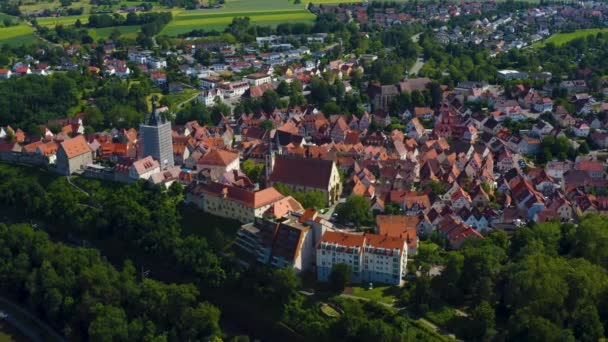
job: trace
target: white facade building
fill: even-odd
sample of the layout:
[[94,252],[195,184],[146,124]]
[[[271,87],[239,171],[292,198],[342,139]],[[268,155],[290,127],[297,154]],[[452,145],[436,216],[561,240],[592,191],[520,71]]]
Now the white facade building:
[[352,282],[374,282],[395,285],[402,285],[404,276],[406,272],[408,250],[405,239],[374,234],[366,234],[362,235],[340,232],[326,231],[317,246],[316,264],[318,281],[327,281],[334,265],[341,263],[347,264],[352,270]]

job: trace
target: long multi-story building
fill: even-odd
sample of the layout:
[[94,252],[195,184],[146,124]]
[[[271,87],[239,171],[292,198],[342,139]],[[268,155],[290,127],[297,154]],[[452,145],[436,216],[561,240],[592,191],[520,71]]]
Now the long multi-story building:
[[341,263],[348,265],[352,271],[352,282],[375,282],[394,285],[402,285],[404,276],[406,272],[408,249],[406,239],[375,234],[358,234],[330,231],[326,231],[317,246],[316,251],[316,267],[318,280],[327,281],[334,265]]

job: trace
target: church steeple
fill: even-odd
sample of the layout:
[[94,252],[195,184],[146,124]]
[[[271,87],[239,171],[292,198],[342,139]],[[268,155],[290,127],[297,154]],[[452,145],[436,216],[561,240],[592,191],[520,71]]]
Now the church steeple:
[[167,121],[162,117],[161,117],[159,112],[157,109],[157,99],[158,99],[156,95],[154,95],[151,100],[152,102],[152,110],[148,117],[146,124],[150,126],[157,126],[165,123]]

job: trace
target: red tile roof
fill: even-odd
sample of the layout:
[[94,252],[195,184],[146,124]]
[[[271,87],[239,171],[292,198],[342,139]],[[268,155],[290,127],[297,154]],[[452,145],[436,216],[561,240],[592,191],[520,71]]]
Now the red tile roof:
[[76,137],[66,141],[62,142],[60,146],[64,151],[69,159],[81,155],[85,153],[90,153],[91,151],[86,141],[82,135],[75,136]]
[[231,152],[223,150],[212,150],[203,156],[198,162],[198,164],[203,165],[223,166],[227,166],[239,158],[238,153]]
[[366,248],[372,247],[374,251],[369,251],[374,254],[391,255],[397,250],[397,251],[400,256],[403,252],[406,240],[405,238],[393,237],[384,235],[372,234],[365,234],[365,244]]
[[327,189],[329,186],[334,163],[331,161],[319,159],[309,159],[293,158],[282,156],[276,156],[275,165],[272,173],[270,177],[272,183],[278,182],[292,185],[296,185],[320,189]]

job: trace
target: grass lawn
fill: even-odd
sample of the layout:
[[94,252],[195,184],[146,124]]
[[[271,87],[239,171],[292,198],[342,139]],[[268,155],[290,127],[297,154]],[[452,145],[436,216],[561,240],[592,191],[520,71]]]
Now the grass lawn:
[[600,32],[604,33],[608,33],[608,29],[604,28],[605,29],[583,29],[568,33],[561,33],[555,34],[544,40],[536,43],[531,46],[535,48],[540,48],[544,47],[548,43],[553,43],[558,46],[560,46],[573,40],[577,38],[584,37],[590,35],[595,35]]
[[4,27],[0,28],[0,45],[8,45],[13,46],[28,45],[36,42],[37,38],[34,34],[33,29],[29,26],[25,24],[19,24],[19,25],[8,27]]
[[380,286],[376,286],[372,289],[368,289],[365,287],[356,286],[358,287],[352,287],[352,292],[348,291],[346,292],[353,296],[365,298],[370,300],[388,304],[393,304],[397,300],[397,296],[400,291],[400,288],[395,286],[382,285]]
[[177,105],[192,98],[197,95],[200,91],[196,89],[193,89],[185,88],[182,92],[173,94],[170,94],[162,96],[162,98],[166,98],[169,103],[169,107],[173,110],[178,110]]

